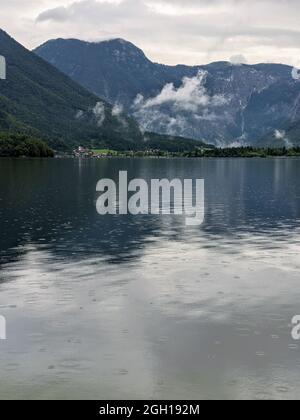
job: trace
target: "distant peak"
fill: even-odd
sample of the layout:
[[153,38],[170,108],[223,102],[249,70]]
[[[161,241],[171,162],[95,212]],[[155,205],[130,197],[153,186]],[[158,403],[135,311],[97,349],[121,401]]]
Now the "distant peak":
[[95,41],[88,41],[72,38],[59,38],[55,39],[51,39],[42,44],[39,48],[43,47],[47,45],[58,45],[67,44],[92,45],[97,45],[101,46],[110,45],[114,47],[118,46],[119,47],[131,49],[142,52],[142,50],[135,45],[133,43],[122,38],[115,38],[103,40]]
[[92,44],[96,44],[98,45],[110,43],[113,44],[118,44],[126,46],[131,46],[137,48],[134,44],[124,39],[120,38],[114,38],[96,41],[89,41],[73,38],[58,38],[54,39],[51,39],[45,42],[45,44],[52,43],[71,43],[69,42],[75,43],[88,44],[86,45]]

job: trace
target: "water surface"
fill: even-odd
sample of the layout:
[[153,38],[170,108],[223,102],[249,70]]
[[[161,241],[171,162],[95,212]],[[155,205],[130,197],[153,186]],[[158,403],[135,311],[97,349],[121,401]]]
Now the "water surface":
[[[300,221],[300,159],[245,160],[241,159],[173,159],[126,159],[80,160],[67,159],[47,160],[17,160],[1,159],[0,164],[0,314],[7,318],[7,341],[0,341],[0,398],[134,399],[141,398],[173,399],[256,398],[300,398],[300,351],[298,343],[291,338],[291,318],[300,312],[299,243]],[[183,216],[98,216],[95,206],[97,181],[101,178],[118,179],[119,170],[127,170],[130,178],[204,178],[206,185],[206,208],[205,223],[198,227],[186,227]]]

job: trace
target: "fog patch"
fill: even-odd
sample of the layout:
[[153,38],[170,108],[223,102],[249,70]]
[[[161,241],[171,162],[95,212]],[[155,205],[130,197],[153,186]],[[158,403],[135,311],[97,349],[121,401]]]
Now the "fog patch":
[[84,116],[84,111],[82,110],[78,110],[75,115],[75,119],[79,120],[83,118]]
[[98,127],[102,127],[106,117],[105,114],[105,107],[103,103],[101,102],[97,102],[95,106],[92,110],[93,113],[96,119],[97,125]]
[[244,55],[240,54],[238,54],[230,57],[230,63],[233,65],[239,66],[240,65],[247,64],[247,60]]
[[292,148],[293,146],[292,142],[289,140],[286,134],[286,131],[284,130],[280,130],[276,129],[274,132],[275,139],[277,140],[281,140],[284,144],[284,146],[288,148]]
[[194,78],[183,77],[182,84],[177,90],[173,83],[168,83],[156,97],[145,100],[142,95],[138,95],[135,100],[135,106],[146,109],[167,104],[171,106],[173,110],[178,112],[183,111],[187,111],[195,113],[201,112],[202,109],[208,106],[216,106],[223,105],[226,101],[223,95],[209,96],[204,85],[205,79],[208,73],[200,70]]
[[128,125],[124,112],[124,108],[122,104],[118,103],[117,103],[113,106],[111,114],[113,118],[116,118],[118,122],[123,128],[127,128],[128,126]]
[[[133,106],[133,115],[138,121],[143,129],[149,131],[159,131],[171,135],[175,135],[190,136],[196,137],[197,133],[197,126],[203,124],[203,121],[213,123],[220,119],[224,119],[226,116],[222,107],[229,103],[229,98],[219,94],[214,95],[210,95],[205,86],[207,72],[203,71],[199,71],[196,76],[183,78],[181,86],[176,88],[173,83],[166,84],[158,95],[154,97],[146,99],[140,94],[135,98]],[[194,136],[192,132],[194,126]]]

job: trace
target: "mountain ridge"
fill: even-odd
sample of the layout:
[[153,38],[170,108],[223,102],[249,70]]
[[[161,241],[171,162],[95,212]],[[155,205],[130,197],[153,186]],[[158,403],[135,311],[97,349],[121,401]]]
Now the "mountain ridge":
[[[113,115],[113,107],[76,83],[70,78],[24,47],[2,30],[0,30],[0,54],[6,58],[7,70],[6,80],[0,80],[0,131],[22,132],[41,137],[46,140],[53,147],[58,148],[71,147],[81,144],[101,146],[107,142],[111,144],[123,141],[128,144],[140,140],[140,132],[136,123],[122,114]],[[100,117],[103,120],[100,125]]]
[[[66,41],[62,38],[45,43],[33,51],[89,90],[112,104],[120,104],[127,113],[135,117],[145,130],[166,134],[191,138],[222,146],[227,146],[233,143],[244,144],[263,144],[265,136],[300,119],[300,106],[297,99],[300,94],[300,84],[291,77],[292,68],[288,65],[268,63],[250,64],[235,64],[223,61],[197,66],[176,65],[170,66],[153,62],[147,58],[143,51],[132,43],[119,38],[97,42],[90,42],[71,39]],[[188,109],[192,102],[194,113]],[[199,73],[205,73],[205,77],[200,78]],[[223,105],[220,100],[222,95],[224,98]],[[190,98],[182,96],[191,94]]]

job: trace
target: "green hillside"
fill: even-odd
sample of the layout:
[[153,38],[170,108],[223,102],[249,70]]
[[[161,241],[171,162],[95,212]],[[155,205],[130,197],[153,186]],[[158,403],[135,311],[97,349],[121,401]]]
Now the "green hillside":
[[126,149],[131,148],[141,141],[141,135],[138,127],[134,120],[127,118],[124,114],[114,114],[112,107],[74,82],[55,68],[22,46],[10,37],[4,31],[0,30],[0,54],[6,58],[7,66],[7,80],[0,80],[0,131],[25,133],[45,139],[50,146],[56,149],[68,149],[80,144],[91,147],[102,147],[106,146]]
[[170,136],[153,133],[146,132],[144,136],[143,141],[143,149],[152,149],[161,150],[169,152],[189,152],[194,151],[202,147],[214,148],[213,147],[206,144],[200,141],[189,139],[184,138],[176,136]]
[[0,133],[0,157],[53,157],[54,155],[53,151],[42,141],[26,135],[14,134]]

